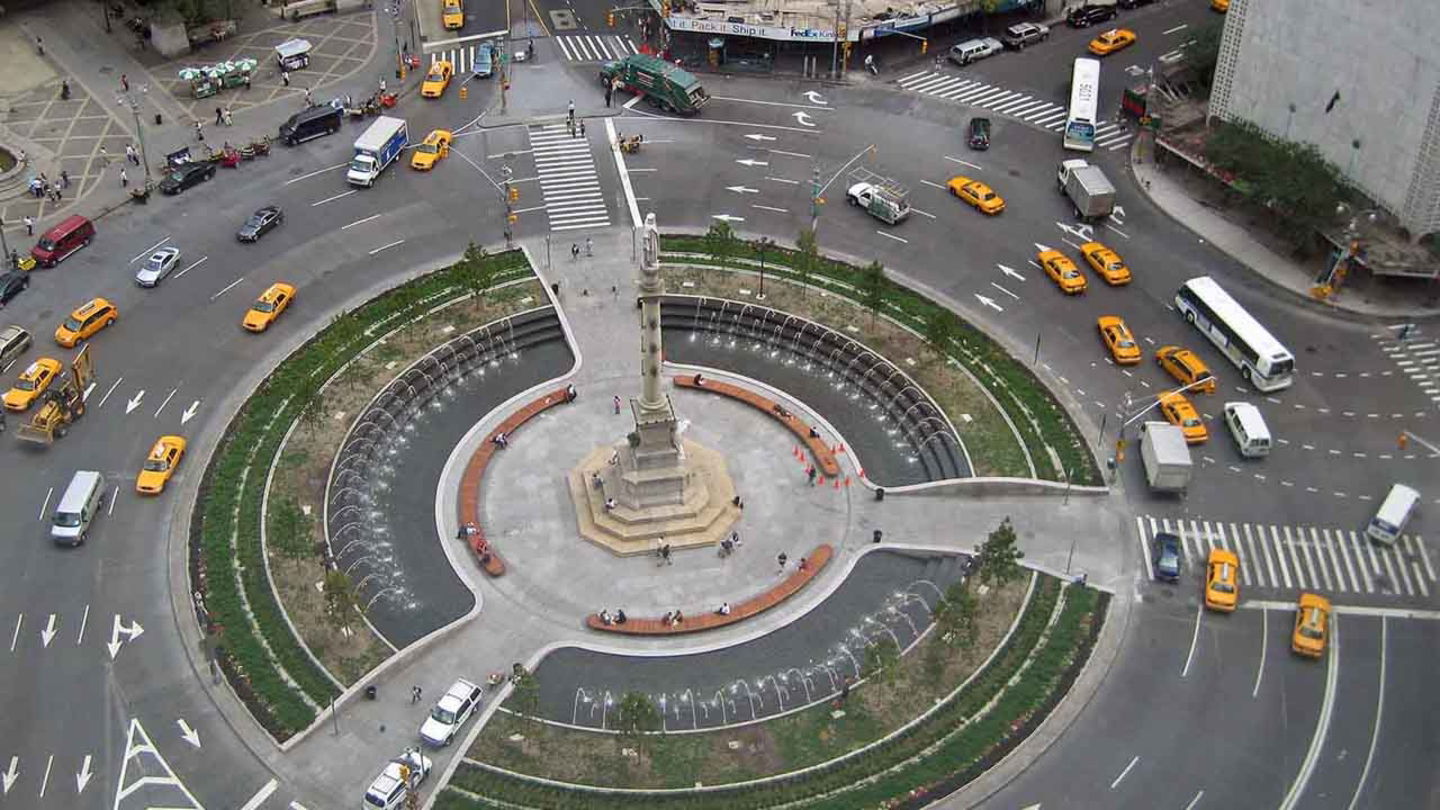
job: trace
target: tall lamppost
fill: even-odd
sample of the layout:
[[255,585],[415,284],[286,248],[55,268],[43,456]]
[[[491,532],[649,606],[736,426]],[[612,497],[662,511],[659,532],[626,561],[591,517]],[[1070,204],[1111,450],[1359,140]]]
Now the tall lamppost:
[[141,97],[148,93],[148,85],[140,85],[134,89],[135,93],[121,93],[117,97],[117,102],[127,107],[131,110],[140,147],[141,155],[145,176],[145,187],[149,190],[151,183],[151,173],[143,127],[139,112],[140,100],[134,96],[137,92]]
[[759,291],[757,296],[757,300],[764,300],[765,296],[764,288],[765,276],[765,255],[768,249],[772,248],[776,245],[775,241],[767,237],[763,236],[756,241],[755,246],[759,256],[760,264],[760,274]]

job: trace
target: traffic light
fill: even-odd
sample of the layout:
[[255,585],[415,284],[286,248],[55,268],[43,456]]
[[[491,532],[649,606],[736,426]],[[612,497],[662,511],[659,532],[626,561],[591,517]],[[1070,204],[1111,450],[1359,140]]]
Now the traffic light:
[[611,12],[607,12],[607,25],[610,27],[614,27],[615,23],[615,15],[613,11],[609,11]]
[[507,214],[507,223],[514,225],[518,221],[518,215],[512,212],[512,213]]
[[922,56],[928,52],[928,40],[921,40],[921,50]]
[[512,186],[508,188],[507,196],[510,203],[514,203],[519,201],[520,195],[519,191],[517,187]]

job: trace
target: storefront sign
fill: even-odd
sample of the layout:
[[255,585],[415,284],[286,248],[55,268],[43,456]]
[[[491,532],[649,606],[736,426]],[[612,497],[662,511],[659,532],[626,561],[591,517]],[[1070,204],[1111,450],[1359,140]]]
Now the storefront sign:
[[[687,17],[670,16],[666,18],[666,25],[673,31],[685,31],[783,41],[818,42],[832,42],[836,39],[832,29],[810,29],[763,26]],[[849,37],[853,42],[858,32],[852,31]]]

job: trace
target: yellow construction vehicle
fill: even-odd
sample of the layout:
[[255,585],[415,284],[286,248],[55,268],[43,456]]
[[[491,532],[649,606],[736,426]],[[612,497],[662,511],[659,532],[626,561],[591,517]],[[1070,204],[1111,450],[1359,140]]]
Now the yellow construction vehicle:
[[68,430],[68,426],[85,413],[85,391],[93,378],[93,368],[88,354],[89,348],[88,343],[74,358],[69,369],[51,386],[42,399],[40,405],[33,412],[29,422],[20,426],[16,435],[22,441],[48,446],[58,437],[63,437]]

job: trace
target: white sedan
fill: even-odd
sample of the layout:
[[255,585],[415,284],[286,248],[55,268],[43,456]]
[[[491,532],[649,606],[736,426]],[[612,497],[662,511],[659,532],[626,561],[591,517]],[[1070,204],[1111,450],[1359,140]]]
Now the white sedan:
[[152,288],[156,286],[172,272],[178,263],[182,252],[176,247],[164,247],[153,252],[136,275],[136,282],[140,287]]

